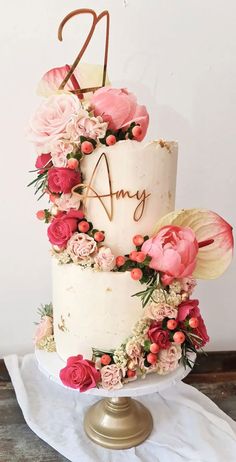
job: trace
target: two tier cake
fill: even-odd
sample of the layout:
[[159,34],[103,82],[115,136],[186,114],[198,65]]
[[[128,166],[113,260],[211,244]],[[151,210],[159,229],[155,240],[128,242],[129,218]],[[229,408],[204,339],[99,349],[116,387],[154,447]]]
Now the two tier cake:
[[[188,353],[203,347],[209,339],[197,300],[192,297],[197,278],[213,278],[221,275],[230,262],[233,242],[231,226],[215,213],[200,209],[174,211],[178,146],[176,142],[160,140],[149,142],[143,141],[150,121],[146,107],[138,103],[136,97],[125,88],[113,88],[105,78],[103,87],[96,89],[101,80],[102,70],[99,66],[78,66],[61,89],[61,85],[72,68],[67,65],[47,72],[40,82],[39,90],[44,99],[29,122],[29,136],[37,152],[36,177],[32,182],[36,187],[36,192],[48,198],[49,206],[37,212],[37,217],[48,224],[47,232],[51,247],[52,261],[53,303],[40,308],[40,319],[35,338],[36,347],[56,352],[66,363],[59,376],[65,385],[84,391],[97,385],[107,389],[115,389],[148,373],[165,374],[175,370],[181,361],[190,365]],[[81,91],[84,84],[93,91]]]

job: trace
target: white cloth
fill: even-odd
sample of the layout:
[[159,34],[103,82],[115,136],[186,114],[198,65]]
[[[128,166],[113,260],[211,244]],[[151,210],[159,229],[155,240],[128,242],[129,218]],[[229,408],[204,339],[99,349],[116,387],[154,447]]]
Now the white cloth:
[[34,355],[30,355],[20,358],[14,355],[4,358],[13,383],[18,401],[28,425],[36,434],[72,462],[218,462],[236,462],[236,423],[222,411],[210,400],[196,389],[181,382],[159,393],[145,396],[138,399],[151,411],[154,421],[154,428],[149,438],[141,445],[135,448],[120,451],[104,449],[90,441],[83,431],[83,417],[85,412],[98,398],[78,393],[64,388],[45,377],[38,369]]

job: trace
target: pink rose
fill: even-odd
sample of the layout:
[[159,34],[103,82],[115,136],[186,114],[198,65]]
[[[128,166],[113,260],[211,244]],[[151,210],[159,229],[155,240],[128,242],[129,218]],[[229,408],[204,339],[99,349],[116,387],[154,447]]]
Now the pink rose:
[[131,340],[127,342],[126,347],[126,352],[129,357],[130,358],[131,358],[136,364],[141,356],[141,345],[137,342]]
[[177,316],[177,309],[167,304],[151,302],[145,309],[145,315],[147,318],[152,319],[157,321],[161,321],[166,317],[175,319]]
[[67,157],[67,154],[69,154],[73,152],[74,148],[72,144],[65,140],[60,139],[56,139],[51,143],[50,144],[50,148],[52,159],[53,165],[56,167],[66,167],[68,161]]
[[115,364],[110,364],[112,365],[103,366],[101,370],[102,387],[107,390],[116,389],[118,389],[122,387],[122,381],[121,383],[122,377],[122,372],[120,368]]
[[181,303],[178,307],[178,314],[177,319],[180,323],[181,322],[185,320],[187,316],[193,317],[197,317],[200,315],[200,311],[198,306],[199,302],[199,301],[195,299],[193,300],[188,300]]
[[91,388],[95,388],[101,377],[100,373],[95,367],[94,362],[84,359],[82,355],[74,356],[67,359],[67,363],[65,368],[60,371],[60,378],[63,384],[67,386],[75,389],[79,389],[80,392],[84,392]]
[[58,168],[54,167],[49,170],[48,175],[48,187],[51,193],[70,193],[72,188],[81,182],[81,176],[79,171],[77,171],[67,168],[62,168],[64,167]]
[[71,209],[79,209],[80,205],[80,200],[78,196],[69,193],[67,194],[62,194],[60,197],[56,197],[55,202],[55,203],[59,210],[66,211],[70,210]]
[[67,126],[67,135],[74,141],[78,141],[81,135],[82,136],[94,139],[100,138],[104,138],[107,128],[107,123],[103,121],[102,117],[89,117],[88,112],[85,111],[80,115],[73,117],[71,121]]
[[115,256],[112,254],[111,249],[105,246],[101,246],[103,247],[100,247],[94,259],[96,268],[102,271],[110,271],[114,268],[116,261]]
[[40,322],[37,327],[35,334],[34,340],[36,345],[43,339],[53,334],[53,321],[51,317],[46,315],[42,317]]
[[157,369],[157,373],[161,375],[163,375],[167,374],[171,372],[177,368],[179,364],[179,360],[182,356],[182,350],[180,345],[177,345],[173,343],[171,343],[169,347],[169,348],[161,350],[158,355]]
[[198,252],[198,243],[194,233],[190,228],[175,226],[165,226],[153,237],[145,241],[142,247],[142,251],[146,254],[152,257],[152,259],[149,266],[157,271],[160,271],[164,273],[162,280],[165,285],[170,284],[174,278],[181,278],[191,276],[196,266],[196,259]]
[[81,233],[75,232],[68,242],[67,247],[67,251],[74,263],[80,263],[88,261],[91,255],[95,253],[97,248],[97,244],[95,240],[91,237],[85,233]]
[[61,134],[64,134],[68,123],[71,119],[72,115],[77,113],[81,107],[79,100],[75,95],[67,93],[63,93],[59,94],[55,94],[43,101],[34,115],[31,119],[28,134],[30,140],[38,146],[42,146],[51,142]]
[[148,128],[149,116],[145,106],[141,106],[137,104],[136,97],[125,89],[117,89],[109,87],[104,87],[96,90],[91,100],[91,104],[94,109],[95,116],[101,116],[104,121],[108,122],[108,127],[113,130],[117,130],[122,128],[126,128],[133,122],[134,122],[140,125],[142,129],[142,134],[139,140],[140,142],[144,137]]
[[168,330],[163,330],[162,328],[162,324],[163,323],[154,321],[150,326],[148,332],[148,336],[150,340],[154,343],[156,343],[163,349],[169,348],[170,345],[169,332]]
[[61,214],[53,219],[47,230],[49,240],[52,245],[56,245],[60,248],[63,249],[72,235],[77,229],[78,225],[78,220],[83,218],[84,216],[83,212],[75,210],[71,210],[66,214]]
[[[203,319],[200,314],[197,318],[199,323],[197,328],[194,329],[194,333],[202,339],[200,346],[199,343],[195,343],[195,348],[198,349],[203,347],[208,343],[210,339],[208,335],[207,330]],[[193,337],[193,341],[194,343],[194,339]]]
[[38,169],[40,169],[39,173],[43,173],[44,171],[52,166],[51,159],[51,154],[49,153],[45,153],[47,154],[42,154],[38,156],[36,160],[35,167]]
[[180,285],[182,290],[190,295],[193,293],[194,289],[195,288],[197,284],[195,279],[191,277],[186,277],[184,278],[179,280]]

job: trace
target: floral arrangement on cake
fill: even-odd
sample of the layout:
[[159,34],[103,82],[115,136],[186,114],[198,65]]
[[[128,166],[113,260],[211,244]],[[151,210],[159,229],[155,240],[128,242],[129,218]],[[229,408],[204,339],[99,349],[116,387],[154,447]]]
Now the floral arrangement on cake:
[[[37,217],[48,224],[47,234],[52,247],[52,253],[60,264],[74,264],[97,271],[129,272],[132,278],[145,287],[134,295],[142,303],[143,313],[130,334],[115,350],[102,351],[93,346],[93,358],[86,358],[79,354],[68,359],[66,366],[60,371],[60,377],[64,385],[84,391],[96,386],[101,386],[107,390],[120,388],[127,382],[154,372],[162,375],[174,371],[182,360],[184,365],[192,366],[190,351],[195,353],[205,345],[209,339],[199,306],[198,300],[192,297],[197,279],[212,279],[221,275],[229,265],[232,255],[233,242],[232,227],[222,218],[213,212],[202,209],[181,210],[170,213],[159,220],[151,236],[136,235],[133,239],[134,248],[127,255],[115,255],[110,247],[104,244],[105,231],[97,229],[86,217],[86,211],[78,194],[83,183],[83,157],[90,155],[102,145],[111,146],[118,142],[130,139],[142,142],[147,130],[149,117],[145,107],[138,104],[135,96],[124,89],[117,89],[107,86],[99,89],[85,99],[72,94],[68,88],[58,91],[57,83],[68,69],[64,67],[50,70],[43,78],[39,86],[41,95],[46,97],[30,121],[28,135],[34,144],[37,155],[35,166],[36,178],[29,184],[35,186],[35,194],[46,195],[50,203],[49,207],[37,212]],[[35,337],[36,348],[55,351],[53,331],[53,310],[50,304],[40,309],[40,320]]]

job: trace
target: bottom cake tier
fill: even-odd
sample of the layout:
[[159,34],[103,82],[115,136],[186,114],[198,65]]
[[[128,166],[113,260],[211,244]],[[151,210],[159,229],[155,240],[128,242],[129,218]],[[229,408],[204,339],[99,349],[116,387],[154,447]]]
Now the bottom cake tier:
[[53,303],[54,333],[57,352],[61,358],[65,360],[71,356],[80,354],[87,358],[92,358],[92,348],[104,351],[115,349],[120,346],[131,333],[136,322],[141,318],[143,310],[139,300],[131,296],[140,290],[140,284],[136,281],[132,280],[129,273],[109,272],[96,272],[89,268],[84,269],[80,266],[73,264],[60,264],[53,258],[52,270],[53,288]]

